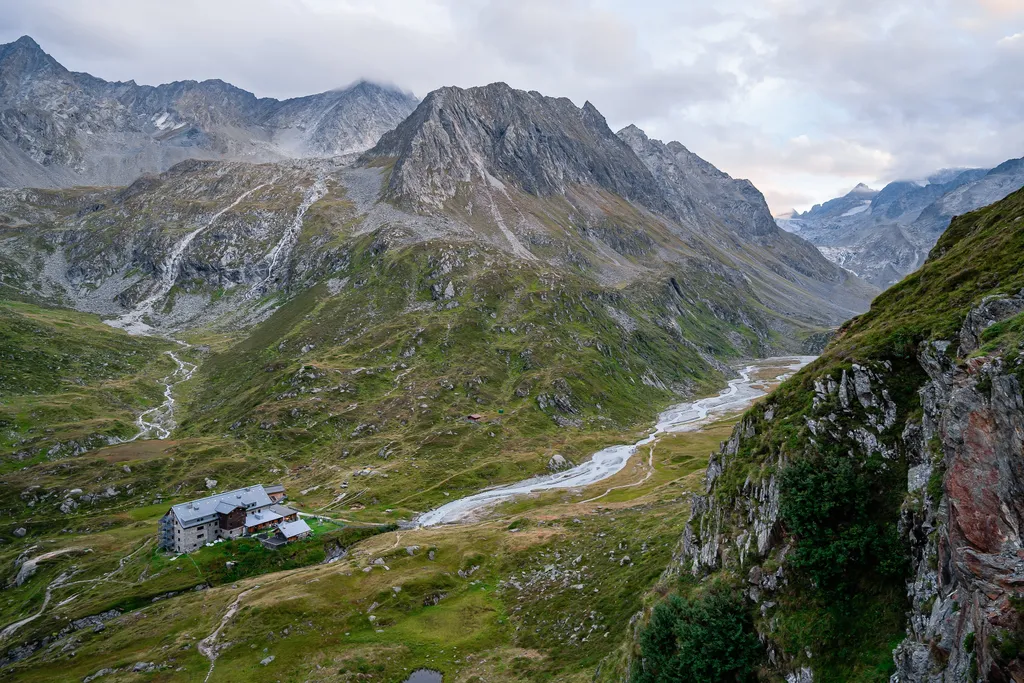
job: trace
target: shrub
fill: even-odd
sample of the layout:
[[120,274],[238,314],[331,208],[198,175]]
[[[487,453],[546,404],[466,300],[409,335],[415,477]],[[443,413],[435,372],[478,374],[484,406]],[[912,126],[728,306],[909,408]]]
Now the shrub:
[[856,583],[870,572],[892,579],[903,576],[906,564],[905,552],[900,542],[891,508],[889,474],[879,458],[872,458],[863,464],[853,458],[835,454],[820,455],[798,460],[785,467],[781,476],[780,513],[787,529],[795,538],[795,548],[789,559],[791,566],[807,575],[815,585],[836,599],[849,594]]
[[751,616],[739,595],[718,590],[694,599],[687,599],[674,595],[655,606],[650,621],[640,634],[641,661],[633,672],[632,683],[677,683],[688,681],[707,683],[747,681],[753,679],[753,674],[763,655],[763,648],[755,632]]

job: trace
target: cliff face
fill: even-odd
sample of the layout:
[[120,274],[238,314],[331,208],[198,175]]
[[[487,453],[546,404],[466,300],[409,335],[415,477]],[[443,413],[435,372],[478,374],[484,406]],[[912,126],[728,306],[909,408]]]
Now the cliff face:
[[468,89],[448,87],[431,92],[407,120],[382,136],[378,144],[366,153],[365,160],[395,159],[384,195],[399,204],[421,209],[438,209],[455,197],[462,186],[479,181],[502,190],[506,182],[528,193],[543,196],[564,195],[576,185],[594,186],[607,190],[656,212],[672,213],[649,170],[609,128],[602,114],[589,102],[579,109],[569,100],[513,89],[502,82]]
[[1024,294],[990,301],[973,310],[965,323],[955,360],[951,359],[952,342],[934,342],[923,350],[920,361],[930,380],[921,391],[923,409],[920,427],[915,429],[917,461],[908,480],[908,493],[921,499],[921,505],[907,508],[901,523],[912,549],[913,573],[907,589],[911,604],[907,638],[894,653],[898,668],[895,681],[961,681],[981,679],[1003,681],[1024,679],[1024,663],[1020,660],[1021,590],[1024,585],[1024,547],[1020,535],[1024,519],[1024,406],[1021,383],[1021,358],[1009,360],[999,355],[974,355],[980,331],[1024,310]]
[[[707,468],[705,494],[694,499],[692,517],[678,543],[670,575],[712,577],[744,593],[767,651],[766,669],[788,680],[876,680],[883,674],[895,682],[1024,681],[1024,417],[1024,296],[1020,259],[1024,192],[954,222],[923,269],[880,297],[869,312],[843,327],[821,357],[745,416]],[[814,489],[820,468],[827,468],[823,486]]]

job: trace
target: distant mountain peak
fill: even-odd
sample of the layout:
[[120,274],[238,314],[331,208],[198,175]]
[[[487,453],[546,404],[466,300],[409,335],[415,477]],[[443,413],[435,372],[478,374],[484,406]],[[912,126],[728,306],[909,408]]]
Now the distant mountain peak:
[[387,158],[396,160],[384,194],[393,200],[422,208],[439,208],[453,198],[464,183],[510,183],[521,190],[538,196],[565,195],[576,185],[602,188],[658,212],[671,213],[670,208],[658,191],[652,175],[630,148],[608,128],[605,118],[590,101],[578,108],[570,99],[548,97],[537,92],[514,89],[502,81],[466,89],[449,85],[431,92],[399,127],[383,135],[377,145],[364,154],[364,160]]
[[38,43],[28,35],[24,35],[15,41],[7,44],[0,45],[0,68],[7,72],[12,66],[22,72],[31,72],[46,68],[54,68],[63,71],[63,67],[40,47]]
[[333,89],[332,92],[365,93],[387,93],[394,94],[413,99],[415,98],[412,93],[398,86],[388,83],[380,82],[365,78],[360,78],[350,84]]
[[856,185],[847,195],[866,195],[870,194],[872,195],[877,194],[877,191],[873,189],[864,183],[862,182]]
[[[0,187],[60,187],[74,185],[127,185],[144,173],[160,172],[185,159],[200,158],[265,162],[284,159],[347,155],[365,151],[416,108],[416,98],[395,88],[360,80],[345,89],[284,100],[259,97],[220,79],[184,80],[153,86],[136,84],[134,80],[111,82],[89,74],[69,71],[46,52],[28,35],[0,47],[0,130]],[[108,161],[121,156],[120,164]]]
[[14,41],[9,45],[42,51],[42,49],[34,39],[28,35],[24,35]]

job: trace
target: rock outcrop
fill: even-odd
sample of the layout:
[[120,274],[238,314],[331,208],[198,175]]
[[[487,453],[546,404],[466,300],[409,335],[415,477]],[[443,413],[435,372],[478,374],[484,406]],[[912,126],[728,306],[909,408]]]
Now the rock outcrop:
[[[914,451],[920,454],[908,483],[908,492],[921,502],[906,509],[901,525],[913,550],[913,579],[907,584],[911,607],[907,638],[894,653],[898,667],[893,682],[940,683],[978,680],[1013,681],[1024,679],[1021,635],[1024,631],[1024,547],[1021,536],[1024,520],[1024,405],[1019,359],[1009,366],[1000,356],[961,357],[955,363],[948,354],[952,344],[935,342],[922,352],[921,364],[930,380],[921,393],[923,401],[921,424],[909,431],[919,439]],[[970,312],[960,334],[961,342],[977,339],[978,320],[991,320],[994,311],[1012,313],[1024,309],[1024,296],[988,300]]]
[[[839,600],[816,584],[808,562],[842,560],[843,546],[808,548],[808,537],[839,539],[855,524],[882,523],[906,547],[906,573],[882,574],[880,562],[904,557],[897,544],[886,555],[845,568],[843,589],[869,592],[888,580],[885,602],[858,616],[856,601],[846,603],[844,619],[872,619],[878,610],[888,610],[890,635],[870,646],[876,649],[897,635],[899,576],[906,578],[905,638],[894,651],[892,683],[939,683],[1024,680],[1024,383],[1024,292],[1021,288],[1019,217],[1024,195],[1020,191],[1002,202],[956,220],[922,271],[877,299],[872,311],[841,328],[819,362],[811,365],[743,418],[707,467],[705,495],[694,497],[691,519],[680,538],[669,574],[713,575],[735,586],[747,596],[774,672],[787,680],[811,680],[836,643],[803,632],[800,648],[792,648],[794,611]],[[874,518],[834,517],[848,501],[787,498],[786,470],[800,460],[814,462],[825,454],[870,474],[865,489],[836,488],[831,492],[856,490],[880,496],[881,508],[864,513]],[[789,503],[816,520],[818,536],[798,537],[788,524],[808,526],[805,518],[786,517]],[[854,666],[855,654],[846,642],[843,662],[831,661],[829,667]],[[968,279],[956,280],[966,261],[978,268]],[[808,561],[808,551],[824,552]]]

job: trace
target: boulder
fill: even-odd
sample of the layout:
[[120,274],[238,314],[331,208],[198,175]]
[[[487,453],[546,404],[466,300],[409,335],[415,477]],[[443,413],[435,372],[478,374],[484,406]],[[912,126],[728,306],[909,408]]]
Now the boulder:
[[572,463],[565,458],[560,454],[555,454],[550,458],[548,465],[548,469],[553,472],[558,472],[563,471],[572,467]]

